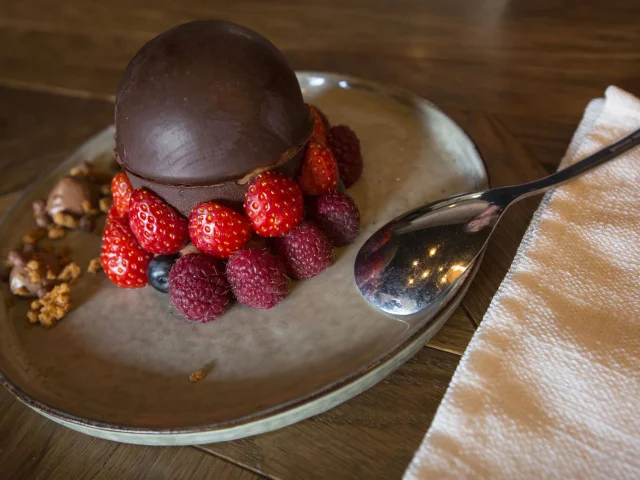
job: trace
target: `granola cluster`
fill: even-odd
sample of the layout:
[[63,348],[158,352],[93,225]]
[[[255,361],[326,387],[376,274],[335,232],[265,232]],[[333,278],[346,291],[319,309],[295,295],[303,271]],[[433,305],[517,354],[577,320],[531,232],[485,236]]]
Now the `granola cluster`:
[[68,313],[72,305],[70,293],[70,288],[68,283],[63,283],[56,286],[40,299],[31,302],[30,309],[27,314],[27,318],[30,324],[40,323],[44,328],[51,328]]
[[[82,268],[69,258],[70,251],[66,246],[56,252],[54,246],[47,240],[57,240],[65,237],[68,231],[79,229],[90,233],[95,229],[97,217],[107,212],[112,204],[110,184],[110,175],[94,171],[88,162],[84,162],[78,166],[71,169],[68,175],[59,181],[52,189],[47,199],[35,200],[32,205],[34,219],[37,227],[23,235],[21,247],[10,252],[6,260],[0,263],[2,279],[8,280],[10,290],[16,297],[33,298],[27,316],[28,325],[39,324],[46,328],[52,327],[63,318],[71,309],[71,286],[76,283],[83,273]],[[99,257],[90,260],[87,269],[87,273],[96,274],[102,270]]]

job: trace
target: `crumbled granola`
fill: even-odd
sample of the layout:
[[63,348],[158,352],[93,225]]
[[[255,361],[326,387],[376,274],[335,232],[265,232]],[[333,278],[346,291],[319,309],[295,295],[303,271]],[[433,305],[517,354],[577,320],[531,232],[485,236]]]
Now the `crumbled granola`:
[[109,197],[104,197],[99,200],[99,207],[102,212],[107,213],[109,209],[113,203],[113,200]]
[[20,286],[14,293],[17,295],[22,296],[27,296],[29,295],[29,291],[24,286]]
[[23,243],[28,244],[34,244],[46,234],[46,230],[42,228],[37,228],[30,231],[26,234],[23,237]]
[[38,322],[38,312],[33,310],[31,310],[27,312],[27,318],[30,324],[34,324]]
[[94,274],[99,272],[103,269],[102,268],[100,257],[97,257],[90,260],[87,270],[88,273],[90,273]]
[[47,235],[49,239],[53,239],[53,240],[62,238],[65,236],[66,232],[64,228],[62,226],[58,225],[52,225],[49,229]]
[[86,175],[90,174],[91,172],[91,166],[89,162],[83,161],[83,162],[78,165],[78,166],[71,168],[69,172],[71,176]]
[[92,203],[88,200],[84,200],[81,204],[81,207],[85,214],[97,215],[99,212],[99,210],[93,207]]
[[189,376],[189,381],[193,383],[203,380],[206,376],[206,373],[201,369],[200,369]]
[[71,301],[69,285],[65,282],[55,287],[38,301],[34,301],[31,305],[32,309],[27,313],[27,317],[30,323],[34,323],[38,322],[46,328],[52,327],[68,313],[71,307]]
[[57,279],[57,275],[50,269],[48,269],[46,273],[46,279],[49,280],[55,280]]
[[57,212],[53,217],[53,222],[57,225],[71,229],[77,228],[78,224],[78,220],[73,216],[69,214],[62,212]]
[[29,278],[31,282],[40,282],[41,278],[40,269],[40,265],[38,261],[34,259],[27,262],[26,266],[26,270]]
[[82,272],[79,266],[75,262],[71,262],[65,266],[58,276],[58,279],[66,282],[70,281],[74,281],[78,279]]
[[111,185],[107,183],[100,186],[100,191],[101,195],[106,196],[108,196],[112,194],[111,189]]

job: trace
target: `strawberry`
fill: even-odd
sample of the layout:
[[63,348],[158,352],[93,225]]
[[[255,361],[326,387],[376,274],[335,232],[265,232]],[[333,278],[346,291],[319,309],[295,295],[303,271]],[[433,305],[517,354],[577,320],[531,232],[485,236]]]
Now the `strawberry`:
[[107,213],[105,222],[105,226],[112,221],[115,221],[127,223],[126,218],[121,216],[117,209],[115,205],[111,205]]
[[255,232],[259,235],[267,237],[280,236],[285,234],[299,224],[303,218],[304,206],[302,192],[294,180],[282,174],[270,171],[258,175],[249,187],[245,199],[244,207],[245,212],[251,223]]
[[148,252],[159,254],[172,254],[177,252],[188,242],[188,221],[171,206],[167,204],[159,197],[147,189],[136,189],[131,196],[129,212],[129,221],[131,229],[141,246]]
[[339,178],[340,178],[338,166],[331,152],[327,146],[312,139],[308,143],[300,174],[298,181],[304,193],[308,195],[318,195],[324,192],[337,189]]
[[125,172],[120,172],[113,177],[111,184],[111,190],[113,197],[113,205],[115,206],[116,210],[120,217],[124,217],[128,216],[130,199],[133,192],[133,188]]
[[108,278],[117,286],[123,288],[137,288],[147,286],[147,268],[153,256],[142,248],[132,233],[127,223],[117,218],[107,222],[103,235],[100,259],[102,267]]
[[252,236],[251,224],[243,215],[229,208],[213,202],[208,202],[197,206],[192,210],[189,220],[189,235],[193,244],[202,252],[220,258],[227,258],[234,252],[243,247]]
[[315,106],[310,104],[306,104],[312,115],[314,120],[314,124],[313,129],[312,138],[321,143],[326,144],[327,140],[327,136],[328,122],[325,115]]

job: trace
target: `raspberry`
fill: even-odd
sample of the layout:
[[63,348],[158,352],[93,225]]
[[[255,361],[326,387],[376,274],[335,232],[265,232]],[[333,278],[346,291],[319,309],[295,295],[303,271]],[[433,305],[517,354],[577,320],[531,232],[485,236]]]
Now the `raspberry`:
[[358,233],[360,225],[360,214],[357,206],[351,197],[345,194],[338,192],[327,192],[317,197],[317,200],[310,207],[309,216],[323,231],[333,243],[336,246],[342,246],[353,242]]
[[299,279],[311,278],[317,275],[327,268],[332,265],[334,257],[333,249],[331,243],[317,226],[309,222],[303,222],[284,236],[274,239],[274,246],[277,252],[284,260],[288,273],[293,277]]
[[174,264],[169,276],[169,294],[171,303],[182,316],[191,322],[207,323],[216,319],[226,311],[230,303],[229,286],[221,265],[215,258],[202,254],[192,253],[183,256]]
[[289,279],[286,274],[286,270],[281,260],[264,249],[242,249],[235,252],[228,261],[226,269],[226,275],[236,299],[242,304],[250,307],[262,309],[271,309],[287,295]]
[[340,173],[340,177],[346,188],[348,188],[356,182],[362,174],[363,168],[363,161],[361,153],[360,142],[355,133],[347,126],[343,125],[339,125],[330,128],[327,143],[338,165]]

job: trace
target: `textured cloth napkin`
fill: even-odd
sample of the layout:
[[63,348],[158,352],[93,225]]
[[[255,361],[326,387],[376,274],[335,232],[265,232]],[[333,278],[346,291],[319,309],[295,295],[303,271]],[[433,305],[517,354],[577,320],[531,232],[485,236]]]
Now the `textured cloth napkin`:
[[[505,479],[535,478],[590,479],[640,479],[640,146],[552,192],[544,198],[520,246],[511,269],[501,285],[461,361],[432,424],[405,475],[405,479],[478,478]],[[591,101],[560,167],[572,164],[640,127],[640,100],[617,88],[608,87],[605,98]]]

